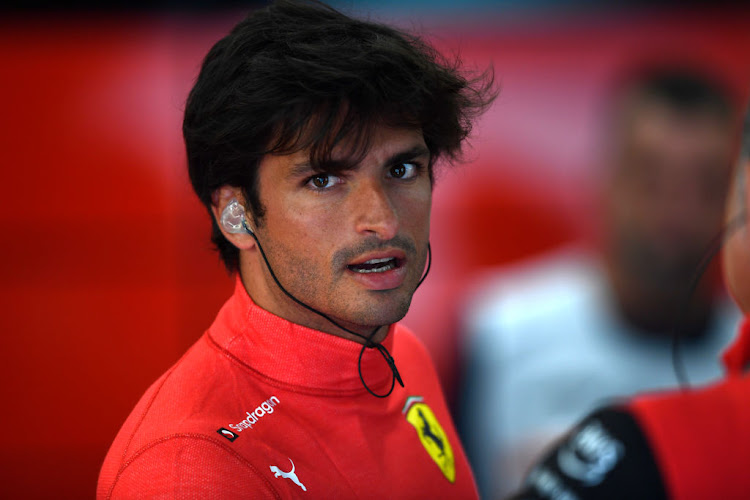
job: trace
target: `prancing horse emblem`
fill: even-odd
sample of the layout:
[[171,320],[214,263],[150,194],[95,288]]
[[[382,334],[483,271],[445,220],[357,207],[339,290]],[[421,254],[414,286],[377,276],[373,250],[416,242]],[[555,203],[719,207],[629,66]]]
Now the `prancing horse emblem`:
[[402,411],[408,422],[414,426],[420,441],[426,451],[440,469],[449,483],[454,483],[456,474],[454,456],[448,437],[430,408],[424,401],[421,396],[409,396],[406,401]]
[[306,487],[301,483],[299,479],[295,473],[295,467],[293,462],[290,457],[289,460],[292,465],[292,470],[289,472],[284,472],[276,466],[270,466],[270,470],[275,473],[274,477],[281,477],[289,479],[299,486],[303,491],[306,491]]

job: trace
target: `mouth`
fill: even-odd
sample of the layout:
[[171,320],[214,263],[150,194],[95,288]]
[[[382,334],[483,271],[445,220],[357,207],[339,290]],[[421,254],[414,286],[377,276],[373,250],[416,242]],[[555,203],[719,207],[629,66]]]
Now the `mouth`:
[[350,271],[361,274],[378,273],[383,273],[401,267],[403,264],[403,260],[396,257],[386,257],[382,258],[376,258],[370,259],[361,263],[347,265],[347,267]]
[[345,266],[350,276],[367,289],[381,291],[397,289],[403,284],[407,274],[407,261],[406,252],[396,249],[372,252],[361,256]]

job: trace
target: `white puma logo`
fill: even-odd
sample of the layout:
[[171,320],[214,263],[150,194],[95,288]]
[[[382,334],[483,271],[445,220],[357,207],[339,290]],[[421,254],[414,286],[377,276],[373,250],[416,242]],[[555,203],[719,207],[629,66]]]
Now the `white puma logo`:
[[292,465],[292,470],[289,472],[284,472],[280,470],[277,466],[270,466],[270,470],[275,473],[274,477],[281,477],[286,478],[291,480],[300,487],[304,491],[306,491],[306,487],[302,484],[295,473],[295,467],[293,462],[290,457],[289,460]]

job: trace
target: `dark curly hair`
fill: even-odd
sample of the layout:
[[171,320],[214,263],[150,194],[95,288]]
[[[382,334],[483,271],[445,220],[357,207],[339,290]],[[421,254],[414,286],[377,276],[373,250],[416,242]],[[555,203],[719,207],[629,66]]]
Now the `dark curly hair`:
[[[469,78],[461,73],[459,61],[449,61],[420,38],[385,25],[354,19],[318,2],[282,0],[250,14],[209,50],[187,102],[183,125],[190,180],[199,198],[211,213],[212,193],[223,185],[239,186],[258,224],[264,213],[256,186],[258,164],[266,154],[287,154],[309,148],[313,168],[332,172],[328,160],[333,149],[346,138],[352,163],[366,154],[373,128],[380,125],[420,128],[431,154],[430,175],[435,161],[443,157],[451,161],[459,159],[462,142],[470,132],[473,120],[496,96],[492,68]],[[238,270],[239,250],[224,238],[213,216],[212,238],[229,272]]]

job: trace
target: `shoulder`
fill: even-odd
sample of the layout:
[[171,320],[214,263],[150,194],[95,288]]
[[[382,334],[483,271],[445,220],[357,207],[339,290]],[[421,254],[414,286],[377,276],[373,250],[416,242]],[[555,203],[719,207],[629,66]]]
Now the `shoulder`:
[[[561,324],[581,324],[586,314],[602,309],[596,306],[606,299],[606,282],[598,260],[585,252],[573,249],[566,249],[508,268],[501,269],[484,276],[471,287],[463,312],[462,325],[467,332],[469,343],[483,349],[501,348],[506,349],[520,348],[527,343],[536,344],[536,338],[558,330]],[[568,341],[576,332],[567,332]],[[570,317],[575,317],[576,321],[566,321]]]
[[[601,409],[587,417],[559,442],[553,446],[529,473],[523,489],[516,498],[663,498],[667,495],[676,498],[743,498],[750,489],[750,477],[746,472],[746,464],[750,462],[750,431],[746,423],[750,420],[750,408],[747,404],[747,396],[750,391],[750,377],[737,376],[699,390],[668,391],[643,395],[619,406]],[[709,470],[718,472],[714,474],[705,474]]]
[[[629,408],[648,438],[658,460],[663,466],[667,480],[677,497],[690,492],[696,497],[735,498],[743,497],[750,488],[750,477],[746,472],[746,466],[750,461],[750,428],[747,424],[750,419],[750,406],[747,402],[750,391],[750,377],[746,376],[731,376],[718,383],[700,389],[675,391],[642,395],[631,402]],[[722,472],[708,477],[704,472],[709,469]]]
[[140,449],[108,477],[104,472],[100,478],[97,499],[121,498],[153,498],[157,497],[190,498],[279,498],[269,481],[247,460],[223,443],[200,434],[178,434],[153,441]]
[[667,498],[665,486],[655,457],[647,439],[634,417],[625,408],[607,407],[589,415],[545,454],[544,458],[533,467],[525,480],[523,488],[514,498],[533,499],[561,498],[574,499],[599,498],[603,499],[624,498]]
[[[140,496],[134,493],[144,488],[156,494],[143,497],[158,496],[159,488],[172,488],[164,491],[174,491],[178,488],[198,488],[196,492],[213,483],[221,483],[221,488],[233,488],[236,481],[231,479],[225,484],[223,478],[238,474],[246,476],[239,484],[255,483],[254,470],[249,460],[263,452],[263,445],[254,447],[254,452],[240,456],[228,444],[228,438],[220,433],[238,421],[245,409],[237,405],[236,390],[251,396],[256,395],[259,401],[267,398],[252,377],[238,377],[237,372],[241,367],[215,349],[209,338],[204,335],[180,360],[154,383],[141,398],[119,431],[108,453],[101,470],[99,484],[99,498],[122,497]],[[233,498],[231,491],[222,497]],[[265,480],[259,480],[258,485],[266,485]],[[187,496],[202,497],[197,492]]]
[[[629,411],[634,414],[654,439],[672,439],[681,435],[686,436],[694,434],[701,428],[711,428],[729,438],[733,435],[750,439],[750,431],[745,432],[746,422],[750,420],[750,406],[746,403],[750,392],[750,376],[729,376],[721,381],[701,388],[647,393],[634,398],[629,404]],[[693,437],[690,441],[708,441],[702,445],[707,449],[710,441],[715,441],[715,436],[701,435]],[[724,444],[717,443],[721,448]]]
[[531,305],[536,312],[561,308],[582,296],[595,290],[601,280],[602,271],[596,258],[582,251],[568,249],[529,260],[517,265],[501,268],[482,277],[475,285],[471,294],[472,307],[468,307],[470,311],[491,313],[500,309],[528,310]]

